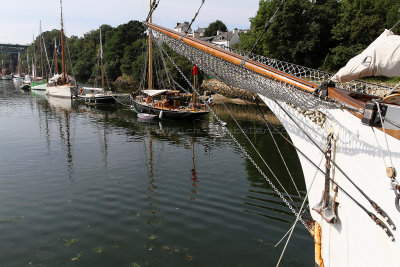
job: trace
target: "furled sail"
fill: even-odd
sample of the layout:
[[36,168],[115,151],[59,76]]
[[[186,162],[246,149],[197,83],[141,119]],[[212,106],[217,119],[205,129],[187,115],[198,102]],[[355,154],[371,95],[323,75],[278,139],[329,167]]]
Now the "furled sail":
[[354,57],[332,77],[332,81],[337,82],[347,82],[356,79],[368,76],[386,76],[391,77],[396,76],[400,76],[400,36],[396,35],[390,30],[386,30],[360,54]]

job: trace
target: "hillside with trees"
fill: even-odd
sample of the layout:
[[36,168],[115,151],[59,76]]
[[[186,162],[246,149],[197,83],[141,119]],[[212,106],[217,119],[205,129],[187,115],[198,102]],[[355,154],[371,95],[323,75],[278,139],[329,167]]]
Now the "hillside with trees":
[[[334,71],[345,65],[348,60],[362,51],[386,29],[390,29],[400,18],[400,1],[395,0],[286,0],[279,12],[256,48],[255,52],[269,57],[310,67]],[[266,22],[272,17],[281,0],[260,0],[259,9],[255,17],[250,19],[251,23],[251,32],[241,36],[240,49],[250,50],[262,31]],[[400,29],[398,28],[393,31],[399,33]]]
[[[400,0],[286,0],[274,20],[253,52],[269,57],[301,65],[333,72],[345,65],[348,60],[363,50],[386,29],[390,29],[400,18]],[[107,78],[111,84],[117,80],[122,81],[126,84],[127,90],[135,90],[146,78],[145,66],[147,62],[147,31],[140,21],[129,21],[128,23],[113,27],[109,25],[101,25],[104,54],[104,61]],[[93,76],[99,52],[100,29],[95,29],[81,37],[73,36],[67,38],[66,43],[67,66],[68,72],[74,74],[79,81],[85,82]],[[259,9],[254,17],[250,19],[251,27],[249,32],[241,35],[239,48],[248,51],[252,48],[266,24],[274,13],[281,0],[260,0]],[[159,88],[169,88],[166,77],[166,70],[158,49],[154,48],[153,63],[155,86]],[[60,30],[51,30],[43,33],[44,41],[52,70],[54,68],[54,42],[60,43]],[[191,77],[192,64],[186,59],[163,46],[169,53],[188,77]],[[31,63],[34,47],[36,65],[40,74],[40,58],[39,37],[36,38],[32,45],[27,51]],[[218,20],[209,24],[206,30],[206,36],[215,35],[218,30],[227,31],[226,25]],[[170,62],[166,60],[167,67],[174,80],[186,87],[186,83]],[[9,68],[10,57],[16,69],[17,54],[8,55],[2,54],[0,58],[6,63],[2,67]],[[27,70],[26,54],[21,55],[25,71]],[[57,69],[61,70],[61,61],[59,57]],[[45,64],[45,73],[49,73],[47,61]],[[400,32],[400,26],[394,29],[395,34]]]

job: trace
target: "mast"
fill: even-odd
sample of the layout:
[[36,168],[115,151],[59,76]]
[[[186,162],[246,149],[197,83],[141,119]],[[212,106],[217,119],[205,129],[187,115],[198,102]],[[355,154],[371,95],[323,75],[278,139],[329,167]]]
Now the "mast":
[[102,35],[101,26],[100,28],[100,53],[101,67],[102,83],[102,88],[104,91],[104,76],[103,59],[103,54],[102,39]]
[[44,73],[43,69],[44,71],[43,58],[43,46],[42,35],[41,20],[40,21],[40,43],[41,59],[41,76],[43,80],[44,78]]
[[[151,28],[147,28],[149,29],[149,71],[148,69],[149,73],[148,89],[151,90],[152,88],[152,45],[151,32],[152,34]],[[150,11],[151,13],[152,5],[151,0],[149,0],[150,2]],[[152,16],[150,16],[149,21],[149,23],[152,23]]]
[[20,52],[18,52],[18,74],[21,78],[21,71],[22,73],[21,67],[21,63]]
[[57,57],[58,59],[57,47],[56,38],[54,38],[54,51],[55,67],[55,74],[58,74],[58,64]]
[[63,77],[63,81],[66,82],[66,70],[65,63],[64,46],[64,36],[63,19],[62,1],[63,0],[60,0],[61,10],[61,38],[62,60]]
[[36,75],[36,62],[35,49],[35,45],[34,40],[35,42],[34,34],[33,36],[33,48],[32,63],[32,79],[35,79]]

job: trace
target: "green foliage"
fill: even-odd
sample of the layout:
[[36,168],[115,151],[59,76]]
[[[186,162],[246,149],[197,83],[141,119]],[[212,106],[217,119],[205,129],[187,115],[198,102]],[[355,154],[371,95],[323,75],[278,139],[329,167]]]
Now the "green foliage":
[[400,18],[400,2],[397,0],[342,0],[340,3],[340,17],[337,23],[332,30],[332,39],[337,42],[337,46],[332,47],[325,63],[324,67],[331,70],[335,70],[345,65],[348,60],[358,54],[377,38],[383,31],[386,28],[390,29]]
[[208,27],[205,29],[204,36],[216,36],[218,30],[224,32],[228,31],[226,26],[222,21],[218,20],[217,20],[214,22],[210,23]]
[[[345,65],[348,60],[363,50],[381,34],[385,28],[391,28],[400,18],[400,1],[396,0],[318,0],[314,1],[304,0],[287,0],[271,25],[261,39],[254,52],[285,61],[316,68],[322,68],[334,71]],[[240,49],[250,50],[262,32],[265,24],[272,16],[281,0],[260,0],[259,9],[255,17],[251,19],[251,32],[241,35]]]
[[141,22],[137,21],[131,21],[126,24],[119,25],[118,27],[111,31],[106,34],[106,42],[104,46],[104,59],[106,63],[105,67],[108,74],[111,79],[114,80],[122,74],[121,69],[121,62],[124,56],[125,48],[133,44],[136,40],[141,39],[145,37],[145,28]]
[[[260,42],[254,52],[282,60],[316,68],[320,66],[333,43],[330,37],[330,32],[338,16],[338,2],[334,0],[317,1],[313,4],[310,0],[287,0],[271,25],[263,36]],[[272,16],[280,2],[279,0],[262,0],[257,14],[251,21],[251,31],[247,34],[241,36],[241,41],[240,48],[246,50],[250,50],[262,32],[265,24]]]

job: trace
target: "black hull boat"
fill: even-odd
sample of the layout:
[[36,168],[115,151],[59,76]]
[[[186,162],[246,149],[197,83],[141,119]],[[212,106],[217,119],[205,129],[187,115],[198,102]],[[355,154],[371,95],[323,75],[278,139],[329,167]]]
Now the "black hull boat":
[[132,103],[134,107],[137,112],[142,113],[153,114],[159,116],[160,119],[173,119],[171,120],[184,119],[191,120],[196,119],[200,117],[209,113],[208,111],[195,111],[187,109],[183,110],[170,109],[166,109],[158,108],[137,102],[136,100],[132,100]]
[[87,104],[113,104],[116,102],[115,97],[111,95],[93,96],[87,96],[83,95],[79,97],[82,100]]

